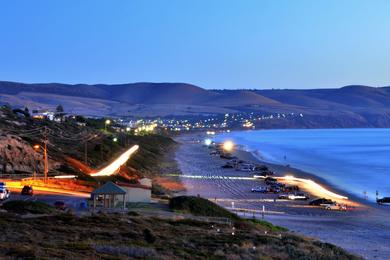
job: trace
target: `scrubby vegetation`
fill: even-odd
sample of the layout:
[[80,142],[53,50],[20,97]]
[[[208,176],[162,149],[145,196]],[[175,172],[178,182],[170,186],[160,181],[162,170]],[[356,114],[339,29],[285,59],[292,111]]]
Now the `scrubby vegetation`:
[[172,210],[187,213],[197,216],[220,217],[232,218],[230,219],[234,220],[238,220],[240,218],[235,214],[234,214],[222,207],[206,199],[200,197],[190,196],[180,196],[170,199],[169,206]]
[[37,201],[25,201],[15,200],[13,201],[8,201],[3,204],[2,203],[2,208],[8,211],[9,212],[20,214],[25,214],[29,213],[34,214],[45,214],[52,213],[56,210],[51,206],[45,203]]
[[61,214],[52,216],[24,219],[15,216],[1,215],[0,228],[4,231],[0,239],[0,258],[19,259],[43,259],[63,258],[70,259],[96,259],[101,258],[110,259],[145,258],[174,259],[226,258],[239,259],[358,259],[356,257],[335,246],[290,234],[285,232],[276,232],[263,226],[244,226],[240,227],[202,222],[191,220],[177,220],[156,218],[143,215],[134,216],[118,214],[103,215],[105,214],[82,217]]

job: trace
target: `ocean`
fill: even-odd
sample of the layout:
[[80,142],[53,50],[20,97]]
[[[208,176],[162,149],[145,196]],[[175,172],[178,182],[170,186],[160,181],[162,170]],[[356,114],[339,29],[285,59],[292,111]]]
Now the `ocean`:
[[324,179],[339,189],[362,198],[367,196],[369,200],[375,201],[377,190],[379,193],[379,197],[390,196],[390,129],[315,129],[293,130],[268,130],[236,131],[215,135],[214,141],[231,140],[253,154],[260,159],[275,163],[286,165],[306,171]]

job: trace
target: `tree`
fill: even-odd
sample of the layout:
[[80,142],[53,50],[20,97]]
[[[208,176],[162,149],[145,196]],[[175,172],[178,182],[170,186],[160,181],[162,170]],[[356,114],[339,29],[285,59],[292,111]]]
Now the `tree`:
[[64,109],[62,105],[58,105],[56,108],[56,112],[59,113],[65,112],[64,111]]

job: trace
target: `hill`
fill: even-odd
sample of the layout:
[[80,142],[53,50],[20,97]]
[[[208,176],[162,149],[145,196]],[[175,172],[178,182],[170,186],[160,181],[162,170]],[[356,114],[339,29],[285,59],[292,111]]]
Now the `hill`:
[[[194,85],[183,83],[139,83],[107,85],[103,84],[91,85],[83,84],[71,85],[55,83],[39,84],[28,84],[12,82],[0,81],[0,103],[23,107],[27,106],[31,109],[42,108],[53,108],[60,103],[72,113],[97,116],[109,115],[114,116],[170,116],[185,115],[183,116],[214,114],[235,113],[251,111],[261,113],[303,113],[310,122],[301,122],[302,127],[390,127],[390,87],[382,87],[378,88],[357,85],[347,86],[341,88],[327,89],[294,90],[290,89],[270,90],[207,90]],[[285,124],[278,127],[291,127]]]

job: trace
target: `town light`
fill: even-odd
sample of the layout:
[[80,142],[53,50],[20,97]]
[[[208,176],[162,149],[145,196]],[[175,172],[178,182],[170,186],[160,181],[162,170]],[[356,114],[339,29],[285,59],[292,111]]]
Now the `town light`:
[[106,125],[110,124],[111,122],[108,118],[105,122]]
[[37,144],[32,147],[36,150],[37,150],[41,147],[39,146],[41,145]]
[[210,139],[205,139],[204,143],[205,143],[206,146],[210,146],[212,142],[212,140]]
[[223,144],[223,149],[227,151],[229,151],[233,150],[234,146],[234,143],[232,141],[228,140],[229,141],[225,141]]
[[131,130],[130,127],[127,127],[126,130],[128,132]]
[[113,140],[115,142],[117,142],[118,141],[117,137],[114,137]]

